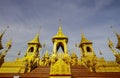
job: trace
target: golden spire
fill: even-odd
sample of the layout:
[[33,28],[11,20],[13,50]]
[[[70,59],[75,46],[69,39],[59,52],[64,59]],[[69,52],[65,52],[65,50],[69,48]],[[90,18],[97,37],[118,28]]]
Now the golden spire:
[[59,19],[59,23],[62,28],[62,21],[63,20]]
[[60,20],[60,23],[56,37],[57,36],[62,37],[68,37],[66,36],[65,36],[63,32],[62,31],[62,22],[60,18],[59,22]]
[[37,33],[35,37],[30,41],[29,40],[28,44],[31,43],[35,43],[40,44],[39,39],[39,33]]
[[93,44],[92,43],[92,42],[86,38],[84,34],[82,32],[81,34],[81,41],[79,45],[79,48],[82,44],[87,43]]
[[62,24],[60,19],[60,23],[57,34],[55,36],[54,35],[52,39],[55,40],[53,39],[59,38],[63,38],[68,40],[68,37],[64,35],[63,31],[62,30]]
[[81,35],[81,43],[93,43],[87,39],[83,33]]

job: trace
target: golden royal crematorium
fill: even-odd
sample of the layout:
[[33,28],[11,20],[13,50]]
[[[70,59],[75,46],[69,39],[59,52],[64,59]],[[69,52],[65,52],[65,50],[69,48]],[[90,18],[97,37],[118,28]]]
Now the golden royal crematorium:
[[[35,37],[30,41],[27,42],[28,46],[26,50],[25,55],[21,58],[17,58],[13,61],[4,61],[4,59],[7,53],[11,49],[12,43],[11,39],[6,43],[6,47],[3,48],[2,42],[2,38],[7,29],[4,30],[0,35],[0,77],[3,78],[119,78],[120,76],[120,35],[116,32],[115,32],[118,42],[117,46],[116,47],[110,39],[108,39],[108,46],[115,57],[117,59],[114,61],[106,61],[103,57],[99,58],[96,55],[94,51],[93,44],[93,42],[86,38],[84,33],[81,33],[81,40],[78,47],[79,48],[82,55],[81,56],[79,60],[75,52],[73,51],[71,55],[69,53],[67,44],[69,41],[69,40],[68,36],[65,35],[62,30],[62,25],[61,23],[56,34],[52,38],[53,45],[53,49],[51,54],[50,55],[48,51],[45,51],[45,54],[40,59],[40,53],[39,53],[42,48],[42,46],[39,39],[39,33],[37,33]],[[58,52],[60,47],[62,48],[62,52]]]

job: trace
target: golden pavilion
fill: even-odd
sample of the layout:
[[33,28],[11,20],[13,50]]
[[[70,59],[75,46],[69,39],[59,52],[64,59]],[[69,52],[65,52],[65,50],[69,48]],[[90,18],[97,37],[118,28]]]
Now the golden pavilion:
[[[73,50],[72,54],[69,54],[67,43],[69,42],[69,40],[68,36],[65,35],[62,30],[62,25],[61,23],[56,34],[52,37],[53,47],[52,52],[50,55],[47,49],[41,59],[40,57],[40,53],[39,53],[42,48],[42,46],[39,39],[39,33],[37,33],[35,37],[30,41],[28,41],[28,45],[24,56],[21,58],[17,58],[13,61],[5,61],[5,57],[7,53],[11,48],[12,44],[12,40],[11,39],[6,43],[6,47],[4,48],[3,49],[2,42],[2,38],[7,29],[4,30],[0,35],[0,74],[0,78],[119,78],[120,76],[120,36],[116,31],[115,33],[117,37],[118,43],[116,47],[110,39],[108,39],[108,46],[115,57],[117,59],[113,61],[109,60],[109,61],[106,60],[102,57],[97,57],[94,51],[93,44],[93,42],[86,38],[84,33],[81,33],[81,40],[78,46],[77,47],[79,48],[82,55],[81,54],[80,60],[77,55]],[[62,52],[59,52],[59,48],[63,49],[62,50]],[[101,55],[103,54],[101,53],[100,53]]]

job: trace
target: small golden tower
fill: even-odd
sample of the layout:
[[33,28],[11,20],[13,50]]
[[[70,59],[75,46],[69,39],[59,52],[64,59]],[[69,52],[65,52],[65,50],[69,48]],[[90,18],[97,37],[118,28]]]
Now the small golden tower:
[[64,35],[64,33],[62,31],[62,25],[60,24],[58,31],[56,35],[52,37],[53,45],[53,52],[55,55],[58,50],[60,46],[61,47],[63,51],[63,52],[67,54],[68,52],[67,47],[68,37]]
[[27,60],[28,66],[28,72],[29,72],[37,66],[38,66],[39,62],[39,51],[42,47],[39,41],[39,34],[37,33],[33,40],[32,39],[29,43],[28,41],[28,46],[27,51],[25,57],[26,62]]
[[[70,62],[70,57],[68,53],[67,45],[68,41],[68,37],[64,35],[64,33],[62,31],[62,27],[61,22],[58,30],[58,31],[56,35],[52,37],[53,45],[53,54],[51,58],[51,62],[50,73],[50,78],[58,78],[56,77],[63,78],[71,78]],[[58,53],[58,50],[61,46],[63,53]],[[58,77],[61,76],[63,77]]]
[[35,57],[39,55],[39,51],[42,47],[39,41],[39,34],[36,34],[35,38],[32,40],[28,42],[28,49],[27,47],[26,57],[28,57],[35,56]]
[[86,38],[85,37],[83,33],[82,33],[81,37],[81,41],[79,45],[80,51],[81,49],[82,57],[81,58],[83,63],[87,66],[90,70],[95,72],[95,66],[97,61],[96,56],[93,49],[92,44],[93,43]]
[[85,37],[83,33],[82,33],[81,37],[81,41],[79,45],[80,50],[81,50],[83,58],[85,55],[85,57],[88,56],[94,57],[95,55],[94,51],[92,47],[92,42],[90,41],[86,38]]
[[77,65],[78,62],[78,58],[76,54],[74,53],[76,52],[72,52],[71,57],[71,64],[72,66]]

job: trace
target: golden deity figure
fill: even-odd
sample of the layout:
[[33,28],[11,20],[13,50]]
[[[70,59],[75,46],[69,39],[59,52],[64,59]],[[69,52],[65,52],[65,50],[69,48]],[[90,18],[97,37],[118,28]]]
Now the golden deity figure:
[[72,66],[79,64],[78,63],[78,59],[77,55],[73,52],[72,51],[71,58],[71,62]]
[[47,50],[46,52],[43,56],[41,62],[40,66],[41,65],[42,66],[50,66],[50,57]]

